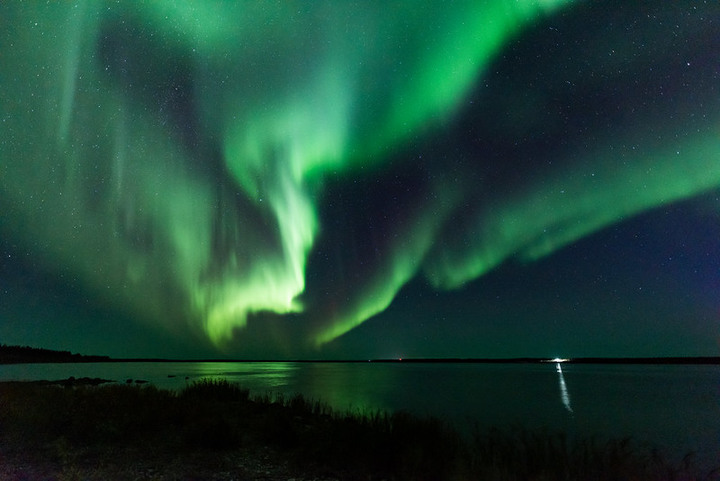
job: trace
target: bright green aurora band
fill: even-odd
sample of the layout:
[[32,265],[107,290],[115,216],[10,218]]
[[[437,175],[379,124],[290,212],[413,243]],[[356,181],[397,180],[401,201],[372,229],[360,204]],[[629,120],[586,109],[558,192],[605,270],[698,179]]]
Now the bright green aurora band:
[[[243,329],[266,318],[272,340],[312,347],[332,341],[388,307],[403,286],[421,273],[436,288],[453,289],[484,274],[509,258],[535,260],[604,227],[651,208],[720,187],[720,110],[696,117],[661,123],[664,111],[639,112],[637,130],[610,127],[577,145],[557,146],[558,161],[499,194],[450,175],[433,177],[427,198],[396,227],[397,242],[390,245],[361,288],[323,318],[300,300],[306,288],[308,259],[325,227],[319,214],[328,178],[350,180],[382,169],[407,145],[447,129],[476,85],[507,45],[536,24],[579,7],[563,0],[423,2],[392,2],[140,2],[6,3],[0,9],[3,34],[0,59],[0,207],[4,211],[3,234],[27,246],[50,267],[121,307],[172,330],[202,332],[217,346],[229,350],[243,342]],[[283,334],[278,319],[287,314],[292,323],[307,321]],[[455,222],[462,211],[471,215]],[[521,121],[511,127],[523,131]]]

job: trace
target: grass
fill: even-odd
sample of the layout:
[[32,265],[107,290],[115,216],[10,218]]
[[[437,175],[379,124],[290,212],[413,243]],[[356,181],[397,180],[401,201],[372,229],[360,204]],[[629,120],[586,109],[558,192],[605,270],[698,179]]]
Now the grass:
[[6,383],[0,386],[0,445],[7,452],[32,453],[72,468],[88,459],[103,460],[109,453],[132,451],[137,459],[167,454],[228,453],[242,449],[270,448],[294,467],[331,473],[340,479],[447,480],[656,480],[679,481],[720,479],[718,472],[698,474],[687,459],[678,466],[672,466],[651,449],[642,449],[629,439],[601,441],[592,438],[571,440],[561,433],[517,429],[509,431],[475,429],[471,437],[463,436],[440,419],[417,417],[404,412],[340,412],[319,401],[307,399],[300,395],[289,397],[278,395],[251,396],[248,390],[223,380],[201,380],[176,393],[147,385],[61,386]]

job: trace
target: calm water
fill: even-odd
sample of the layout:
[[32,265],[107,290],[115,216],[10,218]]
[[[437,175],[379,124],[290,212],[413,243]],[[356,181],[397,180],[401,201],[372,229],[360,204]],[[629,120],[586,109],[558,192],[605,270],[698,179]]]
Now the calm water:
[[113,363],[0,365],[0,380],[62,379],[69,377],[99,377],[124,382],[127,378],[147,380],[161,388],[178,389],[193,381],[203,378],[222,378],[239,383],[257,394],[272,392],[287,394],[301,393],[309,398],[322,399],[338,409],[407,410],[415,413],[439,416],[457,424],[461,429],[472,421],[484,426],[504,426],[519,425],[531,428],[549,427],[579,434],[622,437],[628,436],[660,446],[671,455],[680,456],[693,450],[703,465],[715,464],[720,458],[720,366],[575,365],[561,364],[451,364],[313,363]]

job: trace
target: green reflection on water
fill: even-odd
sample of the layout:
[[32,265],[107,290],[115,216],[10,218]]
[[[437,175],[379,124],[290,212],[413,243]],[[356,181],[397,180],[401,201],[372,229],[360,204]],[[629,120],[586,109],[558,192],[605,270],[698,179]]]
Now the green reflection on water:
[[284,387],[292,383],[294,373],[298,368],[298,364],[286,362],[198,362],[193,365],[193,371],[199,378],[222,379],[237,383],[256,393],[275,390],[284,391]]

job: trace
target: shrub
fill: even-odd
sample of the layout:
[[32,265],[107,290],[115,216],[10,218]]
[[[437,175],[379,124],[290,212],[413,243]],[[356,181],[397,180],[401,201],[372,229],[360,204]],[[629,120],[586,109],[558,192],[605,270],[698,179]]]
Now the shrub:
[[695,481],[720,479],[719,471],[698,475],[688,456],[679,467],[670,465],[658,452],[627,439],[600,441],[595,438],[570,438],[562,433],[516,429],[507,431],[475,429],[470,437],[463,437],[444,421],[434,418],[421,418],[405,412],[335,412],[327,404],[297,395],[290,397],[268,394],[251,398],[247,390],[223,380],[200,380],[176,394],[150,386],[117,385],[60,387],[6,382],[0,390],[0,446],[19,452],[45,453],[62,463],[83,457],[77,454],[103,445],[109,453],[116,447],[142,447],[144,456],[152,445],[154,452],[169,453],[200,449],[210,451],[271,446],[284,453],[285,458],[301,464],[330,468],[343,479],[451,480],[460,479],[525,480],[580,480]]

